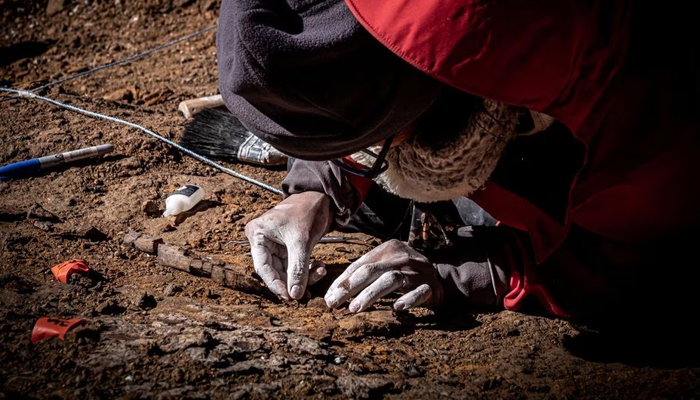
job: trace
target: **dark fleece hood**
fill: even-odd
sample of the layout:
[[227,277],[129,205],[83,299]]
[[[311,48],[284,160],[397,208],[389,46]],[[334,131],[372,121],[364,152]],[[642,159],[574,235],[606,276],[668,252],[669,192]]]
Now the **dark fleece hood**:
[[382,46],[357,21],[342,0],[223,0],[220,11],[217,35],[217,50],[220,92],[229,110],[253,133],[288,155],[305,160],[326,160],[347,155],[377,143],[406,126],[431,105],[442,84],[417,70]]

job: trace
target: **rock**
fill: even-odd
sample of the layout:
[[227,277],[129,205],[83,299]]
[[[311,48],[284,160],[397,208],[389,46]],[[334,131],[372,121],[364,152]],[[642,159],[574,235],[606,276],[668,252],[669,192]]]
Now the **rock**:
[[[70,275],[67,282],[71,285],[81,286],[85,288],[90,288],[94,286],[96,282],[90,276],[86,276],[81,273],[75,273]],[[90,275],[92,271],[88,273]]]
[[49,232],[53,231],[53,224],[48,221],[44,221],[38,220],[33,222],[33,225],[39,229],[44,231]]
[[132,102],[135,98],[135,94],[133,89],[124,88],[115,91],[109,94],[104,96],[103,99],[109,101],[123,101]]
[[133,298],[132,303],[136,308],[144,310],[148,310],[157,307],[157,302],[153,296],[144,291],[140,291]]
[[163,244],[163,240],[161,238],[153,237],[145,234],[140,236],[133,242],[133,246],[137,249],[144,252],[151,254],[157,254],[157,252],[159,245]]
[[357,399],[382,398],[381,394],[385,393],[393,388],[394,386],[393,382],[385,376],[372,376],[358,377],[351,375],[339,376],[336,383],[344,395],[350,398]]
[[101,337],[101,327],[92,323],[91,321],[86,324],[77,327],[71,331],[77,341],[83,339],[95,342],[99,341]]
[[171,296],[175,294],[174,293],[182,291],[182,288],[179,287],[172,283],[171,283],[166,286],[166,287],[163,292],[163,295],[167,297],[167,296]]
[[158,245],[157,254],[157,260],[162,265],[169,266],[189,273],[192,260],[191,258],[186,256],[184,250],[179,247],[165,244]]
[[139,232],[134,230],[130,230],[130,231],[126,233],[122,240],[122,243],[128,246],[133,246],[133,243],[143,234]]
[[101,241],[106,240],[108,236],[93,226],[91,225],[85,224],[83,225],[79,225],[61,233],[61,236],[72,238],[82,238],[87,239],[93,241]]
[[104,186],[100,185],[96,185],[92,186],[85,186],[82,190],[86,193],[91,193],[95,194],[106,193],[107,191]]
[[60,12],[64,9],[66,1],[64,0],[49,0],[47,5],[46,12],[47,16],[51,17],[52,16]]
[[45,221],[54,222],[61,222],[60,218],[54,214],[46,210],[44,207],[37,203],[35,203],[27,210],[27,219],[35,219]]
[[413,365],[408,365],[403,368],[402,369],[403,374],[407,377],[419,377],[423,376],[423,372],[415,366]]
[[227,398],[230,400],[240,400],[245,399],[250,397],[250,392],[246,389],[239,389],[231,393],[231,395]]
[[200,9],[201,9],[202,12],[214,10],[217,6],[217,1],[215,0],[209,0],[204,2],[203,2]]
[[197,328],[186,328],[177,334],[165,338],[159,345],[160,350],[166,353],[172,353],[186,349],[197,348],[205,349],[207,347],[214,347],[215,340],[208,331]]
[[123,160],[119,163],[120,165],[121,166],[128,170],[133,170],[141,168],[143,163],[142,163],[141,159],[133,157],[130,157]]
[[351,315],[343,318],[338,321],[339,335],[346,338],[359,338],[369,336],[387,336],[401,331],[404,327],[413,325],[410,321],[399,321],[396,316],[392,311],[379,310],[377,311],[372,311]]
[[330,354],[326,348],[326,344],[312,338],[292,332],[280,331],[275,332],[267,332],[265,336],[269,342],[284,348],[289,351],[302,355],[310,355],[321,358],[326,357]]
[[308,354],[314,356],[327,357],[329,353],[324,344],[320,342],[304,336],[292,333],[287,335],[287,347],[294,352],[301,354]]
[[256,352],[262,349],[265,344],[265,340],[260,334],[252,333],[245,334],[245,333],[234,331],[221,331],[214,334],[215,339],[228,347],[231,353],[247,354]]
[[313,308],[320,309],[325,311],[330,310],[327,305],[324,298],[322,297],[315,297],[308,301],[306,305],[309,308]]
[[162,227],[161,232],[163,232],[163,233],[175,231],[177,229],[171,224],[169,223]]
[[261,360],[257,359],[253,359],[239,362],[221,371],[223,373],[229,374],[227,373],[233,372],[239,375],[263,374],[264,370],[264,364]]

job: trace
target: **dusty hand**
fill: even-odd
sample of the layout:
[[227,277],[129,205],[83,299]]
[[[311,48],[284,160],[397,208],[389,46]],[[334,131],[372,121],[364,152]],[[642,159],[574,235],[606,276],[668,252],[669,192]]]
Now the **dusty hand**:
[[333,282],[325,296],[328,307],[335,308],[357,294],[355,298],[348,307],[351,312],[357,312],[362,311],[387,294],[398,291],[405,294],[394,303],[394,309],[401,310],[421,305],[435,306],[441,302],[443,289],[438,272],[428,259],[410,247],[404,242],[396,240],[391,240],[377,247],[353,263]]
[[244,229],[251,246],[251,253],[255,270],[272,292],[283,299],[300,299],[304,294],[307,286],[319,280],[326,272],[323,264],[319,262],[309,265],[309,261],[312,249],[329,228],[332,221],[330,200],[326,194],[315,192],[305,192],[292,195],[261,216],[249,222]]

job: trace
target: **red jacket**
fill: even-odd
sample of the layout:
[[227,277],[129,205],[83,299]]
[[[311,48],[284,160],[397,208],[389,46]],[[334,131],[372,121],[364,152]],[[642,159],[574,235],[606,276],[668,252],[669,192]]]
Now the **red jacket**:
[[[560,121],[573,133],[572,153],[580,146],[579,162],[568,177],[568,193],[562,195],[564,207],[560,211],[493,182],[471,198],[502,223],[527,232],[534,252],[533,262],[513,271],[510,290],[504,302],[506,309],[517,310],[528,295],[535,295],[551,313],[564,317],[572,315],[566,304],[604,289],[599,273],[580,266],[586,263],[562,244],[571,239],[572,225],[602,240],[596,252],[618,247],[635,246],[671,236],[700,222],[700,146],[697,108],[698,69],[673,65],[675,54],[655,53],[660,49],[636,47],[649,38],[632,1],[545,0],[533,2],[510,0],[390,0],[345,0],[356,18],[382,43],[410,64],[447,84],[476,95],[546,113]],[[612,252],[603,264],[614,268],[634,265],[625,256]],[[563,283],[569,288],[564,291],[556,289]],[[550,168],[558,168],[554,160]]]

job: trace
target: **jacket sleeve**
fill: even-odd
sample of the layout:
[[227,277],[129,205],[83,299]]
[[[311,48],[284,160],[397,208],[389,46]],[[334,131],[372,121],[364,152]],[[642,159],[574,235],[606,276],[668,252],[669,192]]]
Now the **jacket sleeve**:
[[[331,162],[325,161],[317,162],[290,158],[288,162],[288,173],[282,183],[283,196],[287,197],[293,194],[309,191],[314,191],[324,193],[331,197],[335,212],[335,223],[342,226],[347,224],[351,217],[361,205],[363,200],[363,192],[355,186],[359,183],[352,182],[350,178]],[[365,182],[359,182],[360,185],[365,184],[368,188],[372,180]]]

